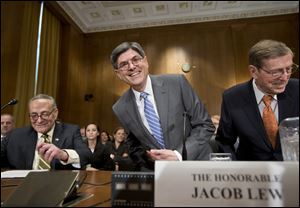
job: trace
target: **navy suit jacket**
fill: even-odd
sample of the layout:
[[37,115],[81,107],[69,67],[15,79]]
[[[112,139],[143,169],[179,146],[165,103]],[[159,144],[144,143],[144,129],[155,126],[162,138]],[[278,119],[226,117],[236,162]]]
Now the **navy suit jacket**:
[[[12,169],[32,169],[33,162],[34,158],[37,141],[37,132],[30,126],[27,127],[14,129],[6,138],[1,145],[1,167],[8,167]],[[75,125],[63,123],[56,123],[53,135],[52,143],[61,149],[74,149],[78,154],[80,158],[81,168],[84,168],[86,164],[90,163],[91,153],[87,146],[83,141],[80,132],[79,127]],[[59,160],[55,159],[51,162],[51,169],[75,169],[71,164],[65,165],[61,164]]]
[[[225,152],[229,152],[233,154],[233,158],[239,160],[249,160],[256,161],[261,160],[265,161],[276,160],[283,160],[281,149],[280,139],[278,133],[275,150],[273,149],[266,133],[261,115],[257,104],[251,79],[250,81],[235,86],[226,90],[223,94],[221,113],[221,117],[217,133],[216,140],[220,143],[221,151]],[[286,118],[291,117],[299,117],[299,79],[290,79],[284,92],[277,95],[278,103],[279,123]],[[239,145],[235,154],[234,148],[233,146],[237,139],[239,136]]]

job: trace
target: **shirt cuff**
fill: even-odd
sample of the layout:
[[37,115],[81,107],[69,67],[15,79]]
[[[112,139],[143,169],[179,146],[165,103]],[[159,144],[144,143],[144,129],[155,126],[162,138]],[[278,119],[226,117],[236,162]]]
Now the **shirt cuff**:
[[173,150],[175,153],[179,161],[182,161],[182,156],[177,150]]
[[63,151],[67,152],[68,156],[69,156],[67,162],[61,161],[60,159],[60,161],[63,165],[72,164],[76,165],[79,164],[80,166],[80,161],[78,153],[75,150],[71,149],[63,149]]

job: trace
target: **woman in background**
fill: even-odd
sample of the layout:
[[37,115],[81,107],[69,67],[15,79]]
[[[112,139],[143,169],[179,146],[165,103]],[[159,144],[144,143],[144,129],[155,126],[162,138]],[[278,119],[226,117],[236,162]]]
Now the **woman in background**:
[[91,123],[86,126],[86,127],[85,131],[87,140],[86,141],[88,146],[92,153],[92,157],[91,162],[87,167],[86,170],[99,170],[99,169],[103,170],[107,170],[111,169],[110,166],[111,168],[112,161],[109,155],[110,154],[110,150],[107,145],[103,145],[99,138],[99,127],[96,123]]
[[113,133],[113,138],[114,138],[112,142],[109,146],[110,146],[110,157],[113,161],[112,168],[114,170],[134,170],[133,162],[129,156],[129,147],[125,142],[127,135],[123,127],[117,127]]
[[107,131],[103,130],[102,131],[100,135],[100,139],[102,143],[102,144],[106,144],[107,142],[111,142],[109,133]]

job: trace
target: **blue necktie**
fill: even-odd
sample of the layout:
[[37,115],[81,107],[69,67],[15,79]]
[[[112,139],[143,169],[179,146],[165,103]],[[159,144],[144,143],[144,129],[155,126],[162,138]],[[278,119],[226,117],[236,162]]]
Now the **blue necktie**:
[[142,92],[140,96],[143,98],[144,98],[144,113],[152,133],[152,134],[155,138],[161,147],[162,148],[164,149],[165,147],[163,136],[163,134],[159,119],[156,113],[155,112],[154,107],[151,102],[151,101],[147,99],[148,94],[144,92]]

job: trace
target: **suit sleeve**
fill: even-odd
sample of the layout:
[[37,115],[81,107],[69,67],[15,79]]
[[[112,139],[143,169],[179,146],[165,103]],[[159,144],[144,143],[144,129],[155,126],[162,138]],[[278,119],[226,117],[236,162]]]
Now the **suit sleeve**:
[[[209,141],[213,135],[215,128],[211,120],[210,116],[205,108],[204,104],[201,102],[197,95],[188,82],[184,76],[180,76],[180,84],[182,93],[182,97],[184,108],[188,116],[187,121],[187,137],[186,141],[187,157],[188,160],[209,160],[209,155],[211,152],[211,148],[209,144]],[[178,150],[181,152],[181,149]]]
[[221,118],[219,124],[218,130],[217,131],[216,140],[219,146],[220,152],[232,153],[231,154],[234,161],[236,158],[234,147],[234,143],[236,142],[237,138],[237,134],[234,128],[233,127],[233,123],[232,119],[230,115],[229,106],[228,108],[229,103],[227,102],[225,94],[223,94],[223,99],[221,107]]

